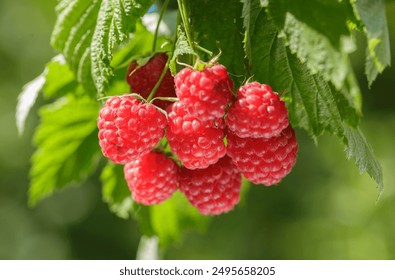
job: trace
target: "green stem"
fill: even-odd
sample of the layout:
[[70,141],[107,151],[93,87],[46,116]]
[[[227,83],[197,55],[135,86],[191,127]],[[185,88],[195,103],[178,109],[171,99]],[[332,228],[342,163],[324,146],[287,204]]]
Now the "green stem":
[[185,5],[184,0],[177,0],[181,17],[184,27],[188,42],[192,49],[194,50],[195,45],[193,44],[192,35],[188,19],[187,14],[186,6]]
[[204,48],[196,43],[193,45],[197,47],[196,48],[206,53],[211,57],[213,56],[213,53],[205,48]]
[[175,50],[177,38],[177,32],[175,32],[174,37],[172,49],[164,68],[159,79],[156,83],[150,94],[147,99],[147,102],[150,102],[153,98],[156,92],[163,80],[169,68],[169,64],[171,59],[173,56]]
[[168,69],[169,69],[169,62],[170,60],[168,59],[159,79],[155,85],[147,99],[147,102],[150,102],[153,98],[157,90],[161,84],[166,74]]
[[170,0],[165,0],[165,1],[162,6],[161,9],[158,21],[156,27],[154,35],[154,38],[152,52],[155,52],[156,48],[157,39],[159,30],[160,24],[163,18],[164,14],[165,10],[166,11],[169,1]]

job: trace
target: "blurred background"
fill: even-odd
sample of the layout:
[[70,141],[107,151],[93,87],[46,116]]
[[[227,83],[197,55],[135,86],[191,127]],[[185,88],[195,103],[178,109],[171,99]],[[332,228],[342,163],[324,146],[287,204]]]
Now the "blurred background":
[[[294,169],[278,188],[252,187],[236,211],[214,218],[204,233],[189,231],[182,240],[170,247],[162,257],[169,259],[395,259],[395,68],[386,69],[369,90],[364,75],[364,61],[365,41],[358,39],[359,49],[351,58],[363,92],[364,102],[362,128],[382,165],[386,190],[380,200],[376,203],[378,193],[374,182],[366,174],[360,175],[352,162],[345,159],[343,148],[336,138],[324,135],[316,147],[303,131],[296,131],[300,147],[298,161]],[[37,76],[43,71],[45,65],[55,54],[48,43],[55,19],[54,8],[56,1],[38,0],[0,0],[0,259],[135,259],[140,236],[137,225],[133,220],[121,220],[111,213],[101,198],[101,186],[95,176],[83,184],[74,186],[58,192],[32,209],[27,207],[28,173],[32,151],[32,136],[38,121],[36,106],[29,116],[24,136],[18,137],[15,122],[15,108],[18,95],[23,85]],[[387,18],[389,25],[392,47],[392,57],[395,57],[395,1],[387,1]]]

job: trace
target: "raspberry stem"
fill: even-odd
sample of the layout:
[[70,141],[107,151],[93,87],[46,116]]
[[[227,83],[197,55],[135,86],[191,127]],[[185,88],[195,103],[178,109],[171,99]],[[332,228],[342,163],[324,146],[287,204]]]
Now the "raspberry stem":
[[183,24],[187,39],[189,46],[191,47],[195,54],[193,57],[192,65],[194,65],[193,68],[198,70],[200,71],[207,67],[210,67],[217,62],[221,54],[221,49],[220,51],[218,55],[217,55],[208,62],[205,62],[200,59],[199,54],[195,51],[198,50],[209,55],[209,57],[213,57],[213,52],[203,47],[193,40],[192,35],[190,24],[189,19],[188,21],[187,11],[185,3],[185,0],[177,0],[179,8],[179,15],[181,16],[181,20]]
[[169,55],[167,61],[159,78],[147,99],[147,102],[150,102],[153,98],[157,90],[161,84],[165,76],[167,71],[168,71],[169,67],[170,60],[174,53],[176,45],[177,35],[177,31],[174,35],[173,42],[172,50],[171,51],[171,55]]
[[169,59],[168,59],[159,79],[155,85],[147,99],[147,102],[150,102],[153,98],[156,92],[163,80],[165,76],[167,71],[169,68]]
[[205,48],[201,46],[195,42],[194,45],[196,48],[206,53],[211,57],[213,56],[213,52],[212,52]]
[[187,15],[186,7],[184,1],[185,0],[177,0],[179,8],[179,10],[184,27],[188,42],[191,48],[194,50],[195,44],[193,43],[191,30],[190,27]]
[[154,53],[156,50],[156,46],[158,34],[160,24],[163,18],[164,12],[166,11],[169,1],[170,0],[165,0],[161,8],[160,15],[159,13],[159,18],[157,23],[154,35],[154,38],[152,52]]
[[150,101],[151,103],[154,102],[156,100],[161,100],[163,101],[176,102],[180,100],[176,97],[163,97],[159,96],[154,98]]
[[[141,100],[145,102],[146,104],[147,102],[140,94],[134,93],[127,93],[129,94],[124,94],[124,96],[130,96],[137,99],[137,100]],[[97,101],[101,102],[105,101],[114,97],[115,96],[102,96],[104,97],[97,98]]]

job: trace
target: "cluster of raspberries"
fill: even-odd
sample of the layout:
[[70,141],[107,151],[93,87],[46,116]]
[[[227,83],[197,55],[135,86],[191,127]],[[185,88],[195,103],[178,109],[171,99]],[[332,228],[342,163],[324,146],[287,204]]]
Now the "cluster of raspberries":
[[[248,83],[238,89],[237,96],[233,94],[233,84],[224,65],[216,64],[200,71],[185,67],[173,78],[168,70],[153,97],[177,97],[178,101],[174,103],[158,99],[148,103],[129,94],[109,98],[101,110],[98,119],[99,141],[103,154],[115,163],[124,165],[124,174],[134,200],[139,203],[147,205],[158,204],[170,198],[176,190],[180,190],[197,210],[204,215],[217,215],[232,210],[239,201],[242,175],[251,182],[268,186],[278,183],[289,173],[295,163],[298,146],[295,134],[288,120],[288,113],[284,103],[276,93],[267,85],[254,82]],[[144,66],[138,66],[134,61],[130,64],[126,78],[132,92],[147,98],[162,74],[167,60],[165,53],[154,55]],[[172,152],[164,152],[164,136]]]

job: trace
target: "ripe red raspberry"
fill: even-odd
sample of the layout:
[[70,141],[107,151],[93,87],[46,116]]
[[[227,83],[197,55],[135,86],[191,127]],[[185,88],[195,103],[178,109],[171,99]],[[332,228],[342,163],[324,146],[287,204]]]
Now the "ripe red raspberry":
[[284,129],[289,125],[288,118],[288,112],[284,102],[280,98],[268,85],[251,82],[239,88],[237,100],[230,108],[226,117],[226,122],[229,129],[238,136],[243,138],[246,137],[259,138],[263,137],[268,138],[278,135]]
[[152,149],[164,135],[164,129],[167,124],[166,116],[158,110],[151,104],[147,103],[143,103],[128,95],[122,96],[114,96],[109,99],[100,111],[98,120],[99,136],[99,141],[103,154],[115,163],[120,164],[124,164],[135,158],[151,151]]
[[204,122],[195,117],[191,116],[187,111],[183,103],[177,102],[168,107],[168,115],[169,125],[166,131],[166,136],[171,149],[183,163],[186,168],[190,169],[205,168],[210,165],[215,163],[226,154],[226,148],[224,142],[223,143],[224,134],[222,130],[213,126],[212,122]]
[[233,209],[235,205],[239,202],[240,197],[241,179],[241,175],[229,157],[225,156],[215,164],[210,166],[206,169],[190,170],[183,168],[180,177],[180,189],[185,195],[191,204],[196,207],[201,214],[206,215],[216,215],[227,212]]
[[[137,93],[146,99],[147,99],[160,77],[165,66],[168,58],[165,53],[159,53],[153,57],[145,64],[139,67],[136,61],[132,61],[127,71],[126,79],[132,93]],[[160,85],[155,93],[154,97],[176,97],[174,85],[174,79],[168,69]],[[165,109],[171,102],[160,100],[155,100],[153,103],[160,108]]]
[[233,82],[229,77],[225,66],[218,64],[201,71],[185,68],[178,73],[174,78],[176,89],[176,94],[181,102],[182,102],[186,105],[189,112],[203,121],[212,120],[223,117],[226,107],[230,103],[232,96]]
[[256,184],[262,184],[269,186],[278,183],[290,172],[296,161],[296,157],[298,146],[294,131],[291,126],[289,126],[279,134],[280,135],[269,138],[241,138],[230,132],[227,135],[227,153],[246,179]]
[[170,198],[174,192],[178,189],[178,166],[170,159],[163,154],[154,152],[150,152],[128,163],[124,167],[124,175],[134,200],[139,203],[146,205],[158,204]]

